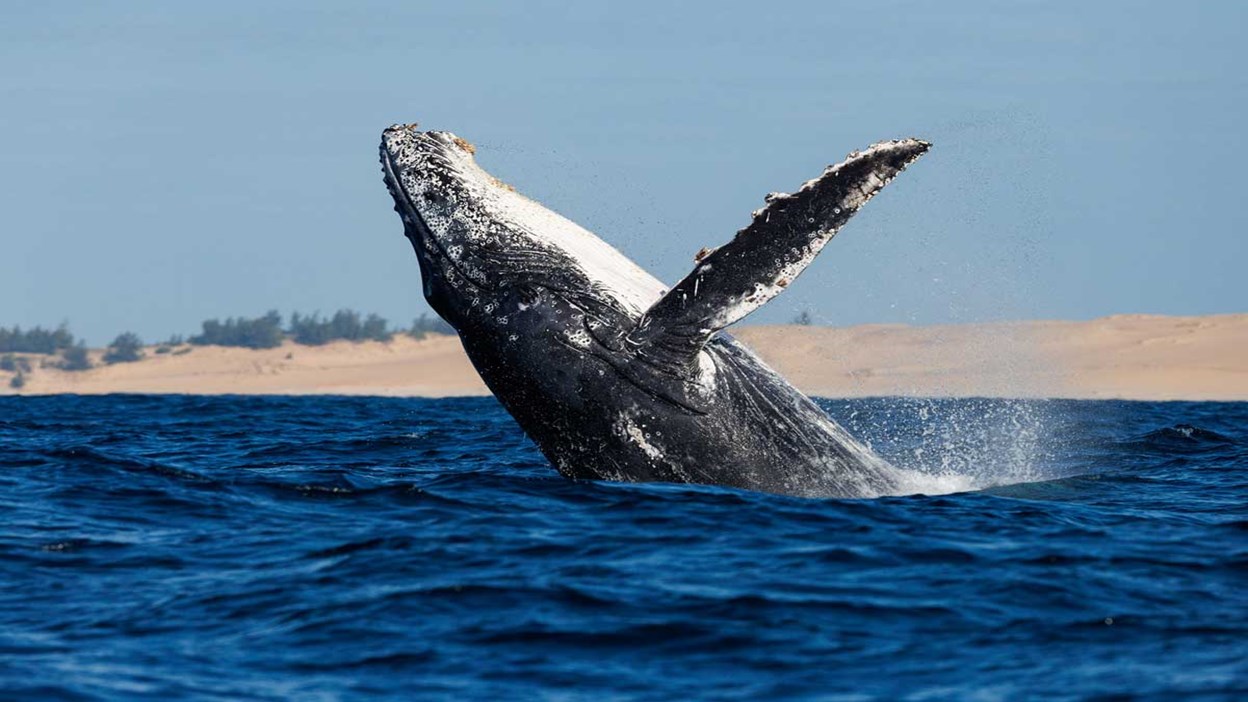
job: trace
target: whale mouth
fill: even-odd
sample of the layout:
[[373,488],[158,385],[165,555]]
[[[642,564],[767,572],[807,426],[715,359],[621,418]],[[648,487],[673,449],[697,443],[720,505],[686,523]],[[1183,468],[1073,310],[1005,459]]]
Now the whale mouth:
[[[441,259],[440,264],[452,268],[462,279],[482,288],[491,289],[495,287],[464,269],[446,250],[443,243],[434,233],[402,184],[398,176],[398,167],[384,137],[387,134],[400,130],[416,134],[416,124],[396,124],[383,131],[383,139],[379,149],[384,182],[394,201],[394,209],[405,222],[405,233],[417,251],[419,263],[431,270],[422,272],[431,273],[435,268],[435,262],[429,259],[428,245],[432,245]],[[415,230],[419,240],[406,231],[408,226]]]
[[380,161],[382,166],[383,180],[395,203],[394,209],[406,223],[413,224],[420,230],[420,234],[425,237],[431,237],[432,233],[425,221],[405,190],[403,189],[395,172],[395,164],[389,150],[383,142],[380,148]]

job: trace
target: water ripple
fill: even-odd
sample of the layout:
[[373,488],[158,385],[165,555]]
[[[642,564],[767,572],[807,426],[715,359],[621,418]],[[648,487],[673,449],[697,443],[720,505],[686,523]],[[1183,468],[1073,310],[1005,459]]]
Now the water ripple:
[[980,489],[957,494],[840,501],[807,500],[702,486],[575,482],[559,478],[494,400],[297,397],[0,397],[0,699],[430,699],[499,697],[649,699],[1237,699],[1248,693],[1248,548],[1248,404],[887,399],[826,401],[827,410],[898,466]]

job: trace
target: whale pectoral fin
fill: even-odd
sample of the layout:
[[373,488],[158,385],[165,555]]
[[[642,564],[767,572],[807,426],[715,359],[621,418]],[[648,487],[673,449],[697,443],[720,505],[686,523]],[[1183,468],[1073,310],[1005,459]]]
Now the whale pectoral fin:
[[764,207],[754,213],[752,222],[723,247],[699,254],[696,267],[643,315],[625,339],[638,355],[654,363],[688,367],[711,336],[750,313],[778,294],[797,277],[844,224],[889,181],[930,148],[930,144],[913,138],[876,144],[826,169],[820,177],[807,181],[795,194],[770,194]]

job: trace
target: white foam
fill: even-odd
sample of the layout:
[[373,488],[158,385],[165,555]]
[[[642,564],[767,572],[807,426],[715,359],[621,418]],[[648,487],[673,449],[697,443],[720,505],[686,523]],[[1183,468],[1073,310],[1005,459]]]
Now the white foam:
[[974,491],[987,486],[979,484],[974,476],[958,474],[932,474],[900,468],[894,468],[898,482],[897,490],[889,493],[896,496],[913,495],[941,495]]

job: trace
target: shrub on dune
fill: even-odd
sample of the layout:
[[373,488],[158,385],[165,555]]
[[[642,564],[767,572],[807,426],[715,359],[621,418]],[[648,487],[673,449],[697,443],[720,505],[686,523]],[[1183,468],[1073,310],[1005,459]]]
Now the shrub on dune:
[[82,371],[90,369],[92,366],[87,349],[80,341],[78,344],[68,347],[62,351],[62,362],[59,364],[61,369],[69,371]]
[[202,323],[202,334],[191,337],[188,341],[194,345],[208,345],[229,346],[261,349],[266,348],[274,348],[280,346],[284,338],[281,326],[282,316],[276,311],[271,311],[265,315],[254,319],[238,318],[228,318],[223,322],[216,319],[207,320]]
[[116,337],[110,345],[103,357],[103,361],[108,364],[139,361],[144,357],[143,348],[143,343],[138,335],[131,332],[125,332]]

